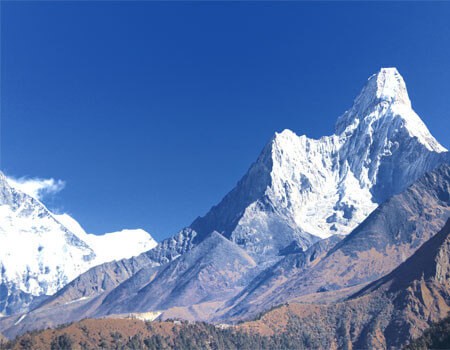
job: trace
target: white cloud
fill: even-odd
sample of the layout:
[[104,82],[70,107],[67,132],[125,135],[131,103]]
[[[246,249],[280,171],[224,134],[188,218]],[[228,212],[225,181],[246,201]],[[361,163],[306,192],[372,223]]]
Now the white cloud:
[[17,178],[8,177],[7,179],[10,185],[21,191],[34,197],[40,200],[46,196],[53,195],[61,191],[65,186],[65,182],[61,180],[56,180],[52,178],[48,179],[36,178],[26,178],[24,177],[16,179]]

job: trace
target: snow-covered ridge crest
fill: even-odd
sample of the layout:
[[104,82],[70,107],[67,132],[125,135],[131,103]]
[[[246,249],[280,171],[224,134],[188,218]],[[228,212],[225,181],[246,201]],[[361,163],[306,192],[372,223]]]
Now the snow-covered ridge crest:
[[83,241],[87,243],[94,251],[96,255],[95,261],[95,265],[110,261],[130,258],[156,247],[157,243],[150,235],[149,233],[142,229],[124,229],[120,231],[107,233],[100,235],[91,234],[87,233],[75,219],[67,214],[52,214],[56,219]]
[[340,153],[345,145],[345,139],[336,135],[322,137],[318,140],[309,138],[304,135],[298,136],[293,132],[287,129],[275,135],[270,151],[273,162],[271,173],[271,183],[264,194],[279,214],[300,232],[307,233],[322,238],[329,237],[332,233],[346,234],[366,217],[377,205],[372,199],[369,186],[363,186],[352,170],[348,160],[340,158]]

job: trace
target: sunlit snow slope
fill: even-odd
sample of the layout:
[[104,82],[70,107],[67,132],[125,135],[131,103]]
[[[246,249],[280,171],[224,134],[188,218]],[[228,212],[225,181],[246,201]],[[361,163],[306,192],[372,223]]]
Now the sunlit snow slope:
[[99,236],[87,234],[75,220],[66,214],[62,215],[54,215],[38,200],[29,195],[24,193],[10,185],[4,175],[0,173],[0,312],[8,313],[21,303],[20,299],[26,298],[33,299],[23,293],[35,296],[52,294],[77,276],[91,267],[108,261],[131,257],[153,248],[157,245],[151,236],[143,230],[126,230],[107,234]]

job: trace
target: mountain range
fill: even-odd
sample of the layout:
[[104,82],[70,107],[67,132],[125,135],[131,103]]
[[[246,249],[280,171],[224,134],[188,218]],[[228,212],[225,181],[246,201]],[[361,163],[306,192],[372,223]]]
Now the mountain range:
[[[204,323],[160,322],[145,322],[139,319],[120,318],[87,319],[57,328],[28,333],[19,337],[4,347],[11,349],[60,347],[67,348],[73,345],[95,350],[99,345],[104,348],[148,349],[175,348],[272,349],[276,348],[287,349],[397,349],[425,332],[425,336],[409,344],[408,349],[445,348],[449,338],[447,313],[450,309],[448,297],[450,290],[450,219],[442,230],[419,248],[416,253],[387,275],[371,283],[346,299],[336,303],[301,303],[291,302],[277,307],[254,320],[234,325],[209,325]],[[430,322],[432,329],[428,330]]]
[[[327,313],[326,327],[334,327],[338,319],[347,331],[331,332],[328,345],[342,347],[344,340],[353,346],[400,346],[418,334],[414,329],[423,330],[431,322],[443,317],[449,305],[447,244],[448,226],[444,226],[450,216],[450,154],[436,140],[412,108],[404,80],[395,68],[383,68],[369,79],[351,107],[337,121],[334,134],[316,140],[285,130],[274,135],[244,176],[222,201],[181,231],[157,245],[146,232],[121,232],[98,237],[86,234],[71,217],[52,214],[39,201],[8,186],[6,178],[1,178],[1,207],[8,211],[10,226],[0,223],[0,238],[17,235],[14,230],[24,215],[27,221],[25,232],[37,242],[30,249],[29,261],[21,261],[17,271],[8,266],[8,257],[21,254],[20,247],[5,241],[12,253],[0,256],[4,292],[0,293],[0,301],[7,300],[3,307],[10,316],[0,320],[0,332],[11,338],[28,330],[54,326],[88,317],[121,317],[146,313],[157,314],[160,319],[177,318],[218,323],[234,323],[250,320],[285,303],[289,303],[288,312],[308,325],[312,321],[305,318],[312,312]],[[421,277],[415,273],[421,261],[427,261],[433,272],[423,270]],[[415,288],[432,296],[425,301],[413,299]],[[396,336],[389,326],[405,322],[401,336]],[[413,316],[415,307],[429,313],[429,318]],[[368,317],[375,312],[385,315],[382,320]],[[361,310],[349,319],[350,310],[356,307]],[[329,307],[336,307],[336,313],[329,317]],[[113,246],[101,252],[99,248],[108,244]],[[349,335],[348,327],[358,330]],[[262,318],[270,319],[272,310]],[[51,276],[42,281],[42,274]],[[127,252],[121,246],[131,247]],[[395,313],[396,308],[405,314]]]

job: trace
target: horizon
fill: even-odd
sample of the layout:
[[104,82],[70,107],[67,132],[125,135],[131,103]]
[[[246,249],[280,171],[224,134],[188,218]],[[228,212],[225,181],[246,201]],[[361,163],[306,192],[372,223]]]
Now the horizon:
[[[384,67],[396,67],[404,78],[413,107],[440,144],[449,148],[450,104],[446,97],[450,92],[450,48],[442,46],[450,33],[450,4],[407,4],[372,4],[361,7],[357,4],[264,4],[177,4],[170,6],[158,3],[108,4],[62,4],[2,3],[2,127],[1,168],[8,176],[47,179],[43,201],[50,209],[69,213],[90,233],[97,234],[135,228],[146,229],[158,242],[170,236],[204,214],[230,191],[244,174],[273,134],[285,129],[314,138],[333,134],[335,120],[349,108],[369,77]],[[383,52],[364,52],[364,43],[351,47],[344,44],[356,35],[361,39],[386,40]],[[399,30],[398,19],[392,12],[378,33],[370,32],[370,24],[387,8],[397,14],[403,14],[401,23],[408,31]],[[339,26],[333,33],[308,19],[308,12],[323,11],[327,20]],[[303,57],[311,50],[322,50],[321,62],[312,62]],[[348,54],[328,57],[340,44]],[[431,39],[436,26],[446,35]],[[248,25],[249,14],[256,10],[261,17],[251,18],[252,26]],[[119,28],[115,28],[125,11],[128,16]],[[426,15],[433,16],[433,24],[422,21]],[[359,24],[365,24],[357,34],[351,30]],[[299,58],[307,69],[301,69],[295,58]],[[88,28],[77,28],[82,19]],[[307,35],[312,27],[316,30],[312,38]],[[209,33],[203,30],[202,24],[209,24]],[[238,28],[228,27],[233,18]],[[356,62],[351,54],[364,56]],[[117,44],[131,52],[116,50]],[[151,43],[147,50],[141,43]],[[163,29],[153,36],[155,28]]]

